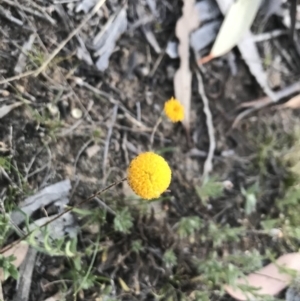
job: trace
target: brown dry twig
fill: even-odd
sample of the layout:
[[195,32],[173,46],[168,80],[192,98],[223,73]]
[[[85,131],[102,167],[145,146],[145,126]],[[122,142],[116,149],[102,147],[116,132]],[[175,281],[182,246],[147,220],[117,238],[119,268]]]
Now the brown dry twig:
[[49,64],[55,57],[64,47],[82,28],[97,12],[103,5],[106,1],[107,0],[99,0],[92,10],[84,19],[79,25],[78,27],[74,29],[64,41],[62,41],[41,66],[35,70],[33,70],[5,79],[0,81],[0,85],[29,76],[34,75],[35,77],[37,76],[44,71]]
[[117,104],[116,104],[113,109],[113,112],[111,121],[107,135],[106,141],[105,142],[105,146],[103,158],[103,163],[102,167],[103,171],[103,179],[105,179],[106,171],[106,166],[110,142],[113,129],[114,126],[117,118],[118,106]]
[[189,132],[190,124],[190,113],[191,91],[191,87],[192,75],[190,70],[189,59],[190,55],[189,46],[189,37],[191,32],[197,28],[199,23],[199,19],[194,6],[195,1],[185,0],[183,3],[182,14],[181,18],[177,21],[176,28],[176,35],[179,40],[178,52],[180,59],[180,65],[174,76],[174,86],[175,96],[181,103],[184,107],[185,110],[184,119],[182,123],[185,128],[187,132]]
[[37,69],[34,76],[38,76],[41,72],[45,70],[45,69],[48,65],[54,58],[63,48],[75,35],[79,33],[79,32],[88,21],[93,17],[106,1],[107,0],[99,0],[92,10],[83,20],[76,29],[73,30],[65,40],[61,42],[58,46],[51,54],[45,62]]
[[162,121],[162,116],[160,116],[155,125],[151,134],[150,139],[150,149],[152,149],[153,144],[154,140],[154,136],[156,132],[158,127]]
[[[45,12],[43,8],[40,7],[40,6],[33,2],[30,3],[36,10],[34,10],[19,3],[8,0],[1,0],[5,3],[11,6],[18,8],[23,11],[33,15],[44,19],[51,23],[53,25],[57,24],[56,23],[56,21],[52,18]],[[37,12],[36,9],[37,10],[41,11],[41,13]]]
[[20,300],[24,301],[28,301],[29,297],[30,289],[32,281],[32,275],[35,264],[36,257],[38,251],[30,246],[25,259],[20,269],[20,277],[18,281],[18,285],[17,288],[13,301],[17,301]]
[[199,93],[201,96],[204,106],[203,110],[206,116],[206,121],[209,139],[209,149],[206,161],[205,162],[204,167],[203,174],[202,178],[205,179],[212,170],[213,166],[212,162],[216,146],[216,142],[214,132],[214,128],[213,124],[212,115],[209,106],[209,102],[204,90],[204,86],[202,78],[200,72],[196,69],[196,74],[198,82],[198,87]]

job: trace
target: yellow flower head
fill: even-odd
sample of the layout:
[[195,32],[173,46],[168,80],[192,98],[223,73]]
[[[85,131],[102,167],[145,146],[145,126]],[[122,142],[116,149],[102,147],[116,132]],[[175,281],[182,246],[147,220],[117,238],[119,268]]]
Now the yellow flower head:
[[184,118],[184,108],[178,100],[173,97],[171,99],[166,102],[165,103],[164,107],[164,111],[168,118],[173,122],[178,122],[183,120]]
[[129,185],[136,194],[142,198],[149,200],[152,199],[157,198],[169,187],[171,180],[171,170],[168,164],[164,158],[152,152],[146,152],[139,155],[131,161],[130,165],[128,169],[128,174],[127,179]]

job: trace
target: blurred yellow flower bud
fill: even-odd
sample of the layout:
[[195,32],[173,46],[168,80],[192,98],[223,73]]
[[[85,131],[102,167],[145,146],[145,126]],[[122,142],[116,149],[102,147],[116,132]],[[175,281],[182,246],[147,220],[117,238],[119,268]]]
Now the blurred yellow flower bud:
[[168,118],[173,122],[178,122],[183,120],[184,118],[184,108],[180,102],[176,99],[173,96],[170,100],[166,101],[164,107],[164,111]]

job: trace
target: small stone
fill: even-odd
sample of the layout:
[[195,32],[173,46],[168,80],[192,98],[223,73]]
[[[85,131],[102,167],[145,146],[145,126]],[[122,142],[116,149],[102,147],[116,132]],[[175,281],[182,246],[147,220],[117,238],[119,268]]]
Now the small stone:
[[76,108],[74,108],[71,112],[72,117],[76,119],[80,119],[83,115],[82,111],[80,109]]
[[281,230],[276,228],[274,228],[270,230],[270,234],[273,238],[274,239],[282,238],[283,236],[283,234]]
[[144,65],[145,66],[141,65],[143,66],[140,66],[137,70],[139,74],[140,75],[144,77],[148,76],[150,71],[148,67]]
[[58,108],[55,104],[49,103],[47,105],[48,112],[49,111],[52,116],[56,116],[59,112],[59,109]]
[[17,83],[16,87],[19,91],[20,93],[24,93],[25,91],[25,90],[24,86],[22,86],[18,84]]
[[10,95],[10,92],[6,90],[1,90],[1,95],[4,97],[6,97]]
[[97,154],[100,149],[100,146],[96,144],[92,146],[87,148],[86,151],[88,157],[91,158],[95,155]]
[[226,180],[222,182],[223,186],[226,190],[232,190],[232,189],[234,186],[232,182],[228,180]]

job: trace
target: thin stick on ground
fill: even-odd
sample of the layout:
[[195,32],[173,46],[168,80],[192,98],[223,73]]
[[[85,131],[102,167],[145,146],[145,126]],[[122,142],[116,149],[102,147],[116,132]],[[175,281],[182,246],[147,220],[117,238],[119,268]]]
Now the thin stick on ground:
[[33,75],[37,77],[40,73],[44,71],[49,64],[55,57],[64,47],[82,28],[97,12],[103,5],[106,1],[107,0],[99,0],[97,4],[95,5],[93,9],[84,19],[79,25],[76,29],[74,29],[64,41],[62,41],[41,66],[35,70],[33,70],[5,79],[0,81],[0,85],[29,76]]
[[24,301],[28,301],[29,297],[32,280],[32,275],[34,268],[37,254],[37,250],[31,247],[30,247],[27,254],[25,259],[20,269],[20,278],[18,279],[18,283],[17,288],[13,301],[17,301],[21,300]]
[[[48,225],[61,217],[65,214],[71,211],[76,208],[78,208],[84,204],[87,203],[92,200],[96,197],[102,194],[107,191],[111,188],[127,180],[127,178],[124,178],[120,180],[120,181],[112,183],[103,189],[95,193],[86,199],[85,199],[72,207],[69,207],[59,214],[58,214],[53,218],[49,220],[38,228],[40,229],[45,227]],[[0,251],[0,255],[6,252],[17,244],[23,240],[24,240],[30,236],[36,229],[33,229],[33,230],[29,232],[25,235],[20,238],[13,243],[4,248]]]
[[162,117],[160,116],[155,125],[151,134],[150,141],[150,150],[152,150],[152,148],[154,140],[154,136],[156,132],[158,127],[162,121]]
[[[36,9],[34,10],[30,8],[20,4],[9,0],[4,0],[2,1],[11,6],[13,6],[28,13],[33,15],[44,19],[51,23],[53,25],[57,24],[56,23],[56,21],[47,14],[42,8],[32,1],[31,0],[31,5]],[[39,13],[36,11],[37,10],[41,11],[41,13]]]
[[107,204],[97,197],[95,197],[95,201],[102,207],[107,211],[113,215],[114,216],[116,216],[116,212],[111,209]]
[[79,32],[83,27],[97,12],[103,5],[106,1],[107,0],[99,0],[92,10],[84,19],[79,25],[76,29],[73,30],[65,40],[61,42],[58,46],[50,55],[47,59],[36,71],[35,76],[38,76],[41,72],[45,70],[48,65],[55,57],[64,47],[75,35],[79,33]]
[[106,171],[106,166],[108,155],[109,147],[112,133],[114,125],[116,121],[118,109],[118,105],[115,105],[113,109],[113,113],[110,125],[105,143],[105,146],[103,158],[103,167],[102,165],[103,173],[103,179],[105,179]]
[[75,159],[74,168],[74,177],[76,174],[77,164],[80,157],[84,151],[94,140],[94,138],[89,139],[85,144],[84,142],[84,144],[80,149],[77,154]]
[[213,160],[214,153],[216,146],[212,116],[209,106],[209,101],[205,93],[203,81],[200,72],[196,69],[196,74],[198,82],[198,90],[203,102],[204,107],[203,110],[206,116],[206,122],[208,131],[209,141],[209,149],[206,161],[205,161],[202,178],[204,180],[212,170],[213,166],[212,160]]

